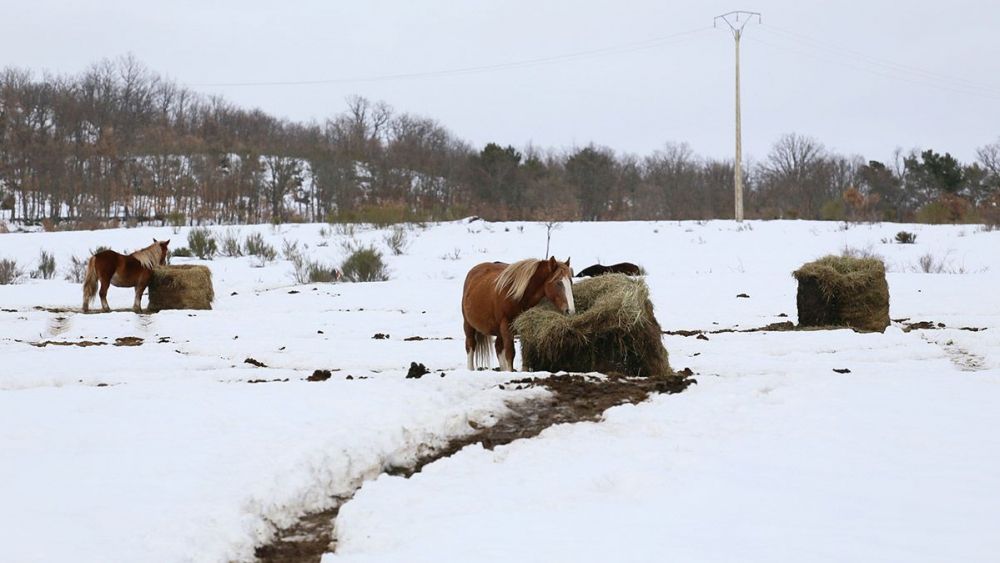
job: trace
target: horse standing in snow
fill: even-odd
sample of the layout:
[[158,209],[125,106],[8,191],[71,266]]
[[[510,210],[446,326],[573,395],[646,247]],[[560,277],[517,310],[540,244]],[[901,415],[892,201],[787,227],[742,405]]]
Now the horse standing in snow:
[[107,301],[107,292],[110,285],[135,288],[135,298],[133,308],[134,312],[141,312],[141,299],[152,275],[153,268],[166,262],[169,241],[157,241],[154,237],[152,245],[127,255],[123,255],[111,250],[100,251],[89,259],[83,283],[83,311],[87,312],[98,288],[98,281],[100,281],[100,296],[103,312],[109,312],[110,308]]
[[495,350],[502,370],[514,371],[513,362],[515,350],[511,324],[518,315],[547,298],[561,311],[570,314],[575,312],[572,290],[573,272],[568,258],[564,264],[553,257],[547,260],[527,259],[511,264],[496,262],[479,264],[470,270],[465,281],[462,302],[466,350],[469,370],[491,366],[490,340],[496,337]]

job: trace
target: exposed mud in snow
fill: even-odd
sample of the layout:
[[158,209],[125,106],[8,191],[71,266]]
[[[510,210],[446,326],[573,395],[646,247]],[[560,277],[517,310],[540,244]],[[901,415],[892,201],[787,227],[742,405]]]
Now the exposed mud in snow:
[[[653,378],[628,378],[617,376],[598,376],[571,374],[560,374],[546,377],[534,377],[512,380],[504,386],[516,389],[539,386],[549,389],[553,393],[549,397],[507,404],[509,412],[490,427],[477,427],[474,433],[452,441],[445,446],[418,459],[415,464],[405,467],[388,467],[383,470],[386,474],[407,477],[419,472],[426,466],[454,454],[469,445],[480,444],[488,450],[517,440],[535,437],[548,427],[558,424],[599,420],[606,409],[622,404],[642,402],[654,393],[678,393],[696,381],[683,375]],[[335,504],[329,509],[304,515],[293,526],[279,530],[272,542],[257,548],[255,554],[260,562],[319,562],[323,554],[336,550],[335,520],[342,505],[350,500],[351,496],[335,497]]]
[[[73,341],[59,341],[47,340],[36,342],[28,342],[31,346],[43,348],[50,345],[55,346],[74,346],[79,347],[106,346],[109,342],[87,340]],[[116,338],[112,345],[120,347],[129,347],[142,345],[145,340],[139,337],[127,336]]]

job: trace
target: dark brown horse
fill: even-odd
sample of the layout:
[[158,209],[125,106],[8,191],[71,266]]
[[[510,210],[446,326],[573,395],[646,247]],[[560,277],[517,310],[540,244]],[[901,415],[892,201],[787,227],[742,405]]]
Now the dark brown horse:
[[578,273],[576,277],[590,277],[613,273],[619,273],[631,276],[638,276],[642,274],[642,269],[638,266],[629,262],[625,262],[607,266],[597,264],[587,267]]
[[514,372],[513,363],[515,350],[511,324],[520,313],[538,304],[543,298],[547,298],[560,310],[571,314],[575,312],[572,290],[572,271],[569,258],[564,264],[553,257],[547,260],[527,259],[511,264],[495,262],[479,264],[471,269],[465,281],[462,302],[466,350],[469,370],[491,366],[490,340],[496,338],[495,349],[502,370]]
[[111,250],[106,250],[93,255],[88,262],[83,285],[83,311],[87,312],[100,283],[99,293],[103,311],[108,313],[110,309],[107,300],[107,293],[110,285],[135,288],[135,298],[133,308],[135,312],[141,312],[141,298],[150,280],[153,268],[166,262],[169,241],[158,241],[154,238],[154,243],[146,248],[134,252],[129,255],[123,255]]

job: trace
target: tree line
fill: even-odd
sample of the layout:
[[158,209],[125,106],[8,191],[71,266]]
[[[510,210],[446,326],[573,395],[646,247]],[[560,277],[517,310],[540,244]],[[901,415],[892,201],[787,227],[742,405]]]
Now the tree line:
[[[0,218],[89,228],[109,222],[190,224],[307,221],[393,221],[450,219],[474,214],[490,219],[563,220],[713,219],[733,217],[733,161],[699,157],[686,144],[671,144],[643,158],[594,145],[563,151],[489,144],[479,149],[457,138],[435,120],[396,111],[384,103],[352,96],[342,112],[320,123],[296,123],[238,107],[219,97],[200,95],[153,72],[131,57],[101,61],[78,75],[35,75],[26,69],[8,68],[0,72]],[[744,166],[746,217],[940,222],[999,221],[1000,208],[1000,141],[979,148],[976,162],[966,163],[932,150],[896,151],[892,162],[882,162],[835,153],[812,138],[791,133],[778,139],[764,159]]]

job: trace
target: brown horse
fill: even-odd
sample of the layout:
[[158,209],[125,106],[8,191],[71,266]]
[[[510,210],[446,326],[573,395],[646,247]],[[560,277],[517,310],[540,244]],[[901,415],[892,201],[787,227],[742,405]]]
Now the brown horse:
[[135,288],[135,298],[133,308],[135,312],[141,312],[141,298],[151,278],[153,268],[166,262],[169,241],[158,241],[154,238],[153,244],[126,256],[111,250],[106,250],[93,255],[88,262],[83,285],[83,311],[88,313],[90,304],[97,292],[98,281],[100,281],[100,296],[103,312],[109,312],[110,308],[107,301],[107,292],[110,285]]
[[472,370],[478,367],[491,367],[490,340],[496,336],[495,349],[502,370],[514,371],[513,362],[515,351],[511,324],[520,313],[538,304],[543,298],[547,298],[560,310],[570,314],[575,312],[572,290],[573,273],[568,259],[562,264],[553,257],[547,260],[527,259],[511,264],[496,262],[479,264],[471,269],[465,280],[462,302],[468,368]]

